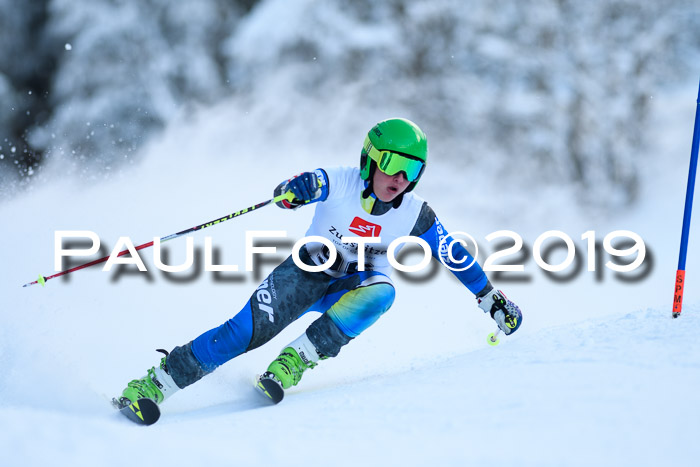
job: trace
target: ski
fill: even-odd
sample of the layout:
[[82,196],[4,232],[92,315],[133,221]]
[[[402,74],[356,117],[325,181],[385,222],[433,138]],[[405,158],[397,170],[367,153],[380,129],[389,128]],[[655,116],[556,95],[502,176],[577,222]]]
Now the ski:
[[258,390],[267,400],[277,404],[284,398],[284,390],[281,384],[272,376],[267,373],[258,378],[256,386]]
[[[131,403],[126,399],[118,400],[113,397],[111,403],[120,413],[133,422],[137,424],[147,426],[156,423],[160,417],[160,411],[159,407],[153,400],[146,398],[141,398]],[[279,403],[284,398],[284,390],[280,383],[266,374],[258,378],[256,387],[260,394],[262,394],[266,400],[275,404]]]
[[158,405],[153,400],[146,398],[142,398],[132,403],[123,404],[115,399],[112,400],[112,405],[119,410],[119,412],[132,421],[141,425],[151,425],[157,422],[160,417],[160,411]]

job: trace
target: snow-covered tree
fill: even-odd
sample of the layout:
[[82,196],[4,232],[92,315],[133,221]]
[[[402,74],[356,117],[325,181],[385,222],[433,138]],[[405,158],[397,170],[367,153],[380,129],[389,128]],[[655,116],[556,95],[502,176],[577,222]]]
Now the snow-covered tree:
[[13,0],[0,0],[0,41],[17,54],[0,54],[0,174],[26,176],[36,170],[41,160],[59,158],[64,169],[89,177],[104,176],[133,161],[138,149],[173,118],[213,104],[227,96],[261,116],[258,130],[264,135],[284,136],[279,122],[342,122],[351,127],[364,127],[372,116],[414,115],[431,137],[431,151],[474,170],[508,167],[538,183],[573,183],[589,202],[597,198],[626,203],[636,199],[639,165],[648,151],[646,142],[652,95],[693,70],[700,58],[700,10],[693,0],[644,2],[633,0],[506,0],[501,2],[445,0],[261,0],[208,0],[175,3],[165,0],[30,0],[19,9]]
[[64,160],[72,161],[72,170],[90,177],[104,174],[126,162],[131,162],[135,152],[152,134],[189,105],[211,103],[227,91],[219,44],[250,4],[220,0],[173,3],[166,0],[99,0],[79,2],[79,8],[73,0],[52,0],[50,34],[61,47],[60,65],[54,77],[50,100],[54,110],[48,122],[32,130],[29,139],[35,147],[47,152],[68,155]]
[[[294,88],[306,98],[312,93],[323,103],[351,87],[359,107],[393,108],[399,106],[419,116],[431,134],[433,147],[462,164],[497,166],[515,163],[537,180],[576,183],[585,198],[613,198],[621,203],[634,201],[637,191],[639,158],[643,158],[651,95],[672,78],[683,52],[673,49],[698,40],[698,31],[687,24],[698,12],[689,1],[640,2],[629,0],[578,2],[571,0],[533,0],[504,2],[443,0],[370,2],[337,0],[323,2],[268,0],[255,9],[228,43],[232,80],[247,90],[264,75],[296,81]],[[267,27],[285,12],[285,20],[272,31]],[[252,46],[265,42],[263,51]]]
[[34,123],[43,121],[46,117],[46,96],[54,66],[54,61],[47,47],[43,31],[48,20],[47,11],[48,0],[35,0],[23,3],[20,7],[14,0],[0,0],[0,43],[4,52],[0,55],[0,199],[5,198],[13,191],[17,182],[32,176],[39,166],[40,158],[26,142],[26,132]]

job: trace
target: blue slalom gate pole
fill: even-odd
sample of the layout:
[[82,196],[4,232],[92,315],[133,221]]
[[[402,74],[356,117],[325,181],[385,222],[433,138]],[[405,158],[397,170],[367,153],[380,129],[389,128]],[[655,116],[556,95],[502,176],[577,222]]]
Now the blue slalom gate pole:
[[696,110],[694,129],[686,196],[683,224],[680,248],[678,267],[676,278],[672,315],[674,319],[680,316],[682,309],[683,292],[684,288],[687,250],[690,226],[693,198],[698,159],[698,147],[700,143],[700,117],[699,113],[700,105],[700,88],[699,86]]

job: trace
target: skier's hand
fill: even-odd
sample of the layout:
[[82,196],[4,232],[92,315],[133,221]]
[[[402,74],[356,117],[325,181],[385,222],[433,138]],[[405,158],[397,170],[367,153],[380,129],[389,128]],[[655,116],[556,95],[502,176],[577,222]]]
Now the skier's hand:
[[275,203],[280,207],[286,209],[295,209],[303,205],[320,197],[322,193],[317,175],[313,172],[304,172],[278,185],[274,192],[274,197],[291,191],[295,197],[291,201],[285,200]]
[[293,178],[287,183],[287,190],[293,192],[296,200],[303,202],[309,202],[321,196],[321,190],[317,175],[313,172],[305,172]]
[[477,298],[479,307],[485,312],[490,313],[491,317],[495,320],[499,328],[507,335],[511,334],[517,330],[520,326],[522,321],[522,314],[518,306],[516,305],[504,295],[502,291],[493,288],[483,297]]

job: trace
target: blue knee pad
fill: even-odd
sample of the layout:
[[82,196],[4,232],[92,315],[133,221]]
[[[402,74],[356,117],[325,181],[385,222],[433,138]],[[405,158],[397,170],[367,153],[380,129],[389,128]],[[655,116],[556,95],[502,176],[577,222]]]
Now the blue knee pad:
[[380,316],[390,308],[395,298],[395,290],[392,284],[382,282],[371,285],[350,290],[339,298],[326,312],[339,329],[349,337],[353,338],[357,336],[378,320]]

